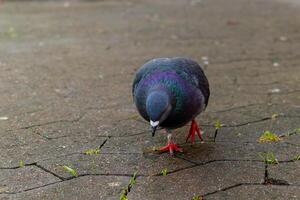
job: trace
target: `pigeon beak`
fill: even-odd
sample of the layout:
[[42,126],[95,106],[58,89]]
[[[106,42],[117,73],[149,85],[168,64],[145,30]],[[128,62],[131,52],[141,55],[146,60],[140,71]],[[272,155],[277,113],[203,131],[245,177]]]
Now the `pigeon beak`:
[[156,130],[159,124],[159,121],[152,122],[154,121],[150,120],[150,124],[152,128],[152,136],[154,137]]

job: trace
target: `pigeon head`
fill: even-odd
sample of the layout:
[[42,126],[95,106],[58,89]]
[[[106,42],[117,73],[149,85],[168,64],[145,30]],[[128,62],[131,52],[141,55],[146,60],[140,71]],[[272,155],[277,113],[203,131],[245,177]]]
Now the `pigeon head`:
[[155,134],[156,129],[160,123],[161,124],[168,117],[172,109],[171,101],[170,97],[167,92],[166,92],[162,90],[158,90],[156,91],[152,91],[148,96],[146,102],[146,109],[150,120],[150,124],[152,128],[152,136],[156,135]]

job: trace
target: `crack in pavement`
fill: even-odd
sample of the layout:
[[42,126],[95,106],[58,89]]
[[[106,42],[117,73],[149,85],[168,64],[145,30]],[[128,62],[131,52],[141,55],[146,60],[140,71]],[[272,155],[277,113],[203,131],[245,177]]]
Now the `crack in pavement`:
[[280,135],[278,136],[282,138],[291,136],[295,135],[300,134],[300,129],[295,129],[291,131],[287,131],[287,132]]
[[23,130],[30,129],[35,127],[39,127],[52,124],[61,123],[74,123],[80,121],[80,119],[84,116],[81,116],[77,118],[72,120],[60,119],[62,120],[56,120],[48,122],[37,124],[26,126],[15,129],[9,129],[5,131],[8,131]]
[[[75,179],[80,177],[89,176],[122,176],[131,177],[133,174],[121,174],[117,173],[113,174],[105,173],[94,173],[96,174],[89,173],[81,174],[76,177],[71,177],[65,178],[49,170],[38,164],[39,161],[49,160],[76,154],[85,154],[82,152],[76,152],[68,154],[51,158],[44,159],[36,162],[25,164],[24,168],[25,166],[34,166],[58,178],[61,181],[58,181],[40,186],[31,188],[18,192],[4,192],[0,194],[14,194],[21,193],[45,187],[66,181]],[[212,192],[204,194],[204,196],[208,196],[216,193],[221,191],[225,191],[230,189],[244,185],[279,185],[292,186],[287,181],[283,180],[279,180],[272,178],[268,177],[268,167],[266,164],[265,171],[265,177],[263,183],[240,183]],[[216,162],[263,162],[262,160],[238,159],[221,159],[211,160],[204,162],[196,162],[176,155],[176,157],[192,164],[192,165],[174,170],[167,173],[170,174],[180,172],[184,170]],[[38,126],[42,126],[61,122],[63,123],[67,122],[70,123],[79,121],[83,116],[82,116],[73,120],[59,120],[40,124],[24,127],[21,129],[28,129],[33,128]],[[263,118],[243,123],[231,125],[224,125],[224,127],[238,127],[255,123],[257,123],[272,119],[272,117],[265,117]],[[128,137],[145,134],[149,132],[149,129],[141,132],[129,135],[113,136],[105,136],[109,137],[103,141],[99,148],[100,149],[104,146],[110,138],[117,137]],[[144,177],[153,176],[162,176],[161,172],[156,174],[152,175],[139,174],[138,176]],[[108,152],[102,154],[125,154],[123,155],[132,154],[138,154],[136,153],[132,153],[120,152],[114,153]],[[284,137],[292,135],[297,134],[296,130],[292,132],[288,132],[288,135],[286,134],[280,135],[280,137]],[[230,108],[226,110],[217,112],[224,112],[239,108],[248,107],[249,105],[245,106],[241,106],[234,108]],[[20,166],[13,167],[0,167],[0,169],[17,169],[22,167]],[[295,117],[300,117],[298,116],[294,116],[280,115],[277,117],[284,117],[288,118]],[[278,162],[281,163],[295,162],[295,160],[287,160]],[[48,138],[39,134],[38,135],[49,140],[56,138]],[[201,125],[204,126],[214,127],[214,125]],[[66,135],[61,137],[67,137]]]
[[240,186],[247,185],[263,185],[260,183],[239,183],[226,187],[222,188],[218,190],[216,190],[212,192],[207,193],[201,196],[206,197],[208,197],[206,196],[212,195],[217,193],[226,191]]
[[0,167],[0,170],[9,170],[22,168],[28,166],[34,166],[36,163],[37,162],[34,162],[30,163],[24,164],[24,166],[20,166],[10,167]]
[[[1,194],[16,194],[25,192],[45,187],[59,183],[75,179],[86,176],[121,176],[132,177],[132,174],[112,173],[88,173],[80,174],[76,177],[72,176],[72,177],[65,178],[60,176],[49,170],[36,163],[31,163],[29,164],[25,164],[25,168],[27,166],[34,166],[60,179],[60,181],[58,181],[40,186],[31,188],[17,192],[4,192],[0,193]],[[212,192],[206,194],[203,196],[207,196],[213,194],[214,194],[220,191],[225,191],[232,188],[242,185],[248,185],[246,184],[255,185],[281,185],[298,186],[294,184],[289,184],[285,181],[271,178],[268,177],[267,165],[265,165],[265,169],[264,182],[262,183],[241,183],[231,186]],[[212,160],[200,163],[194,162],[176,155],[175,157],[184,160],[193,164],[193,165],[181,168],[168,172],[168,174],[171,174],[179,172],[188,169],[216,162],[264,162],[260,160],[251,160],[245,159],[247,160],[239,159],[226,159]],[[138,174],[137,177],[163,176],[160,172],[156,174],[148,175],[142,174]],[[288,160],[286,161],[279,161],[279,163],[295,162],[295,160]],[[16,169],[21,167],[13,167],[11,168],[3,168],[6,169]]]
[[[35,161],[35,162],[28,163],[23,166],[33,166],[37,163],[45,161],[52,160],[63,157],[67,157],[73,155],[87,155],[83,152],[72,152],[74,153],[70,153],[53,157],[51,157]],[[139,153],[133,152],[103,152],[100,154],[107,155],[105,154],[110,155],[143,155],[143,152]],[[20,166],[13,166],[11,167],[0,167],[0,170],[11,169],[16,169],[23,168]]]
[[[250,121],[237,124],[225,124],[221,127],[239,127],[247,125],[249,125],[262,122],[265,121],[274,119],[272,117],[272,116],[270,117],[264,117],[260,119]],[[296,118],[300,117],[300,116],[291,116],[293,117],[284,115],[278,115],[277,119],[278,118]],[[203,124],[205,125],[202,124],[202,126],[211,127],[216,127],[213,125],[207,125]]]
[[65,181],[65,178],[60,176],[59,175],[55,173],[50,170],[47,169],[36,163],[35,163],[34,167],[35,166],[40,169],[47,173],[48,173],[58,178],[63,181],[64,179]]
[[[58,158],[65,157],[73,155],[87,155],[83,152],[72,152],[74,153],[70,153],[66,154],[53,157],[46,158],[44,159],[38,160],[34,162],[29,163],[25,163],[24,166],[20,166],[6,167],[0,167],[0,171],[2,169],[17,169],[28,166],[36,166],[41,169],[47,172],[53,173],[54,172],[48,171],[50,170],[46,171],[48,169],[46,169],[37,163],[49,160],[53,160]],[[105,140],[99,145],[99,149],[101,149],[106,143],[109,139],[109,138]],[[101,153],[104,154],[110,154],[108,153]],[[120,153],[115,153],[118,154]]]
[[[211,160],[204,162],[200,163],[188,160],[189,159],[185,159],[181,157],[175,155],[175,157],[179,158],[180,159],[184,160],[193,164],[193,165],[188,166],[173,170],[168,172],[168,174],[178,173],[178,172],[188,169],[194,168],[200,166],[202,166],[216,162],[262,162],[264,161],[252,160],[233,160],[227,159],[229,160],[223,159],[219,159],[221,160],[215,159],[217,160]],[[158,174],[154,174],[153,176],[163,176],[162,173],[156,173]]]
[[[80,121],[87,113],[86,111],[85,113],[81,115],[77,118],[72,120],[68,120],[64,119],[47,122],[28,126],[23,127],[16,129],[9,129],[5,131],[11,131],[28,129],[32,129],[32,128],[44,126],[57,123],[74,123]],[[263,118],[237,124],[224,124],[223,127],[239,127],[241,126],[253,124],[272,119],[272,117],[263,117]],[[249,104],[247,105],[234,107],[222,110],[216,111],[209,111],[207,112],[216,113],[220,113],[234,110],[251,106],[260,105],[265,105],[265,103],[260,103],[258,104]],[[149,130],[145,130],[134,134],[128,135],[112,136],[114,135],[103,136],[106,137],[130,137],[145,134],[150,131]],[[48,137],[41,134],[37,131],[32,132],[47,140],[51,140],[58,139],[65,137],[70,137],[66,135],[57,137]],[[300,116],[294,115],[287,115],[281,114],[277,117],[292,118],[300,118]],[[208,124],[202,124],[203,127],[214,127],[214,125]],[[127,117],[126,119],[120,120],[118,121],[129,120]],[[141,122],[143,121],[140,120],[135,120]],[[278,105],[276,104],[271,104],[274,105]],[[146,122],[142,122],[144,123],[146,123]]]
[[[65,178],[62,180],[58,181],[43,185],[26,189],[21,191],[15,192],[0,192],[0,194],[18,194],[34,190],[42,188],[56,184],[61,183],[75,179],[77,179],[81,177],[90,176],[108,176],[125,177],[132,177],[132,174],[99,174],[91,174],[87,173],[85,174],[81,174],[76,177],[73,177]],[[145,176],[141,174],[140,174],[136,176],[139,177]]]
[[99,147],[100,150],[107,142],[111,137],[108,136],[108,139],[105,139],[101,145]]
[[[223,124],[222,127],[239,127],[252,124],[257,123],[258,123],[272,119],[271,117],[266,117],[256,120],[254,120],[250,121],[237,124]],[[207,124],[203,124],[200,126],[207,127],[215,127],[215,125]]]
[[292,184],[288,185],[280,184],[270,184],[266,185],[263,183],[239,183],[226,187],[222,188],[218,190],[216,190],[212,192],[207,193],[201,196],[205,197],[221,192],[223,192],[237,187],[244,186],[261,186],[268,187],[270,185],[282,186],[295,187],[300,187],[300,185],[298,184]]
[[58,181],[47,184],[40,186],[35,187],[26,189],[21,191],[15,192],[4,192],[0,193],[1,194],[7,194],[11,195],[18,194],[26,192],[33,190],[42,188],[53,185],[59,183],[64,182],[60,180],[61,181]]

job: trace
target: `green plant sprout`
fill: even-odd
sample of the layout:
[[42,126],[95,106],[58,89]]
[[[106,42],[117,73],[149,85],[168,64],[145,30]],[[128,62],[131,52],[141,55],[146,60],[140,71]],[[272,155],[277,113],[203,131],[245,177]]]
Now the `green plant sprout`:
[[223,125],[224,127],[224,124],[221,124],[220,120],[217,120],[214,125],[215,125],[215,131],[214,138],[214,142],[215,142],[218,132],[219,128],[220,130]]
[[221,124],[220,120],[217,120],[214,125],[215,125],[215,129],[218,129],[216,130],[220,129],[221,129],[221,127],[225,125]]
[[70,173],[73,177],[78,177],[78,173],[76,172],[77,171],[69,167],[64,165],[63,168],[65,170]]
[[139,115],[135,114],[130,116],[126,119],[131,120],[135,120],[139,119]]
[[277,142],[281,140],[281,138],[277,135],[273,133],[270,131],[265,131],[261,137],[259,139],[259,143],[266,143]]
[[84,154],[87,155],[95,155],[100,154],[100,149],[98,148],[94,149],[90,149],[85,151]]
[[120,200],[128,200],[127,193],[126,195],[125,190],[123,190],[120,197]]
[[203,200],[203,198],[199,195],[197,195],[193,197],[192,200]]
[[279,117],[279,114],[275,114],[277,113],[273,114],[272,114],[271,118],[273,119],[271,120],[274,120]]
[[19,163],[19,167],[22,168],[26,165],[25,164],[23,160],[20,160]]
[[297,156],[296,156],[294,160],[297,161],[299,161],[300,159],[300,155],[299,155]]
[[132,186],[136,184],[137,172],[135,172],[131,178],[129,184]]
[[275,153],[269,152],[265,153],[260,153],[259,156],[263,159],[266,164],[279,164],[279,163],[274,154]]
[[168,170],[169,169],[165,168],[161,171],[161,173],[163,176],[167,176],[168,172]]
[[16,31],[14,27],[13,26],[9,26],[8,30],[7,31],[8,36],[13,39],[17,37],[18,36]]
[[128,200],[128,197],[127,196],[133,186],[134,185],[136,184],[137,172],[135,172],[132,177],[131,177],[128,185],[127,188],[122,191],[120,198],[120,200]]

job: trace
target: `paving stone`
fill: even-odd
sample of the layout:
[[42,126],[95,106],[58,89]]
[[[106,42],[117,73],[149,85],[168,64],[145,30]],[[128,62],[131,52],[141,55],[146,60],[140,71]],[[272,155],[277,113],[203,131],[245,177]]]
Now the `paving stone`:
[[3,200],[12,200],[13,199],[13,195],[8,195],[0,194],[0,199]]
[[85,151],[86,149],[90,149],[99,148],[104,142],[107,138],[103,137],[91,137],[93,138],[87,136],[83,137],[64,137],[52,140],[46,139],[33,132],[29,130],[22,130],[14,132],[6,132],[1,141],[1,149],[0,153],[2,158],[0,161],[1,167],[13,167],[18,166],[20,161],[24,161],[26,163],[33,163],[38,161],[61,156],[72,153],[81,152]]
[[53,183],[58,182],[61,180],[51,174],[46,172],[43,170],[34,166],[26,166],[26,167],[15,169],[0,169],[1,173],[0,177],[1,181],[0,188],[1,188],[1,192],[0,193],[15,193],[25,191],[32,188],[36,188],[44,185]]
[[171,199],[191,199],[196,194],[203,195],[212,192],[240,183],[261,183],[263,180],[263,164],[247,162],[215,162],[179,171],[175,173],[164,176],[143,178],[139,178],[129,195],[129,199]]
[[269,177],[276,180],[281,180],[285,181],[289,184],[300,185],[300,177],[296,175],[300,173],[300,162],[298,161],[294,161],[296,162],[282,163],[281,163],[277,165],[271,165],[268,167]]
[[67,156],[61,157],[54,160],[48,160],[40,162],[38,164],[60,176],[67,178],[73,176],[65,170],[64,170],[62,166],[66,165],[77,171],[78,175],[91,174],[132,174],[136,172],[143,175],[153,175],[161,173],[162,170],[166,168],[172,171],[191,166],[194,164],[189,162],[178,158],[174,158],[166,154],[161,155],[155,154],[127,154],[105,153],[101,153],[97,155],[74,154]]
[[205,197],[205,199],[209,200],[216,199],[258,199],[265,200],[274,199],[278,200],[285,199],[299,199],[300,192],[299,191],[299,187],[297,186],[293,187],[287,186],[278,186],[250,185],[242,185],[225,191],[221,191],[217,193]]
[[[72,1],[68,2],[52,1],[39,2],[7,1],[0,3],[0,95],[0,174],[9,182],[8,186],[0,186],[0,199],[118,199],[120,192],[128,183],[130,174],[136,171],[146,176],[138,177],[138,183],[129,194],[130,199],[190,199],[197,194],[209,194],[205,198],[224,199],[299,199],[298,186],[261,185],[264,173],[264,164],[258,156],[259,152],[273,152],[279,161],[288,161],[299,155],[300,141],[299,133],[284,137],[279,143],[261,144],[257,142],[264,131],[269,130],[279,135],[299,129],[299,72],[300,53],[299,38],[299,7],[286,1],[232,0],[228,2],[218,0],[206,1],[155,0],[147,1],[126,0],[122,1]],[[192,147],[184,142],[190,125],[173,131],[174,140],[183,147],[184,153],[173,158],[166,154],[158,154],[152,150],[166,144],[166,134],[160,129],[155,137],[151,137],[149,123],[139,117],[132,100],[131,85],[136,71],[144,62],[156,57],[167,57],[183,56],[195,59],[202,65],[210,82],[211,94],[208,108],[197,119],[204,133],[205,144],[198,142]],[[269,177],[295,184],[299,184],[296,174],[298,166],[297,162],[282,162],[278,165],[269,167]],[[18,167],[21,160],[27,163],[37,163],[46,169],[70,180],[54,183],[56,177],[34,166],[17,169],[3,169]],[[71,179],[71,175],[61,169],[64,164],[76,169],[81,176]],[[219,130],[215,143],[211,142],[215,132],[214,124],[217,120],[226,125]],[[83,154],[86,150],[101,148],[101,154],[88,156]],[[158,173],[165,168],[173,172],[165,176],[149,176]],[[19,194],[1,194],[6,188]],[[205,65],[202,57],[208,57],[209,64]],[[274,121],[269,118],[274,114],[280,114]],[[238,185],[242,183],[260,184],[256,185]],[[23,182],[15,181],[16,176]]]
[[291,160],[300,153],[300,148],[285,143],[271,144],[244,143],[219,142],[215,143],[198,143],[192,146],[190,145],[182,145],[184,152],[183,154],[178,154],[178,156],[189,160],[194,162],[199,163],[207,162],[211,160],[251,160],[262,161],[261,155],[267,152],[272,152],[276,157],[279,161],[284,161]]
[[[120,136],[133,135],[143,131],[147,130],[144,122],[139,120],[129,118],[132,116],[128,116],[129,119],[119,120],[114,122],[104,121],[103,118],[107,119],[109,117],[107,116],[100,116],[94,117],[94,120],[90,119],[83,119],[77,122],[61,122],[35,127],[32,128],[32,131],[38,133],[44,137],[52,139],[63,137],[91,137]],[[133,117],[137,117],[134,114]]]
[[156,136],[152,137],[150,129],[150,125],[146,130],[136,133],[133,132],[131,136],[129,135],[125,135],[121,137],[111,137],[103,147],[103,152],[114,153],[141,153],[139,154],[144,153],[151,152],[154,148],[158,148],[163,146],[166,145],[167,141],[167,135],[165,131],[163,130],[158,130],[155,135]]
[[129,181],[129,177],[121,177],[99,176],[84,176],[86,177],[81,177],[74,179],[62,182],[32,190],[25,193],[18,194],[14,196],[14,199],[30,200],[31,199],[43,199],[47,200],[54,199],[84,199],[91,200],[95,199],[108,200],[113,200],[119,198],[122,190],[127,187]]
[[[298,123],[299,119],[297,118],[289,118],[279,117],[278,119],[274,120],[259,120],[256,122],[251,122],[253,123],[239,125],[235,127],[222,127],[219,131],[217,137],[217,141],[240,141],[257,142],[261,135],[266,131],[270,131],[278,135],[283,135],[289,132],[291,132],[297,129],[298,127]],[[211,133],[212,136],[215,133]],[[298,134],[294,136],[298,137]]]

